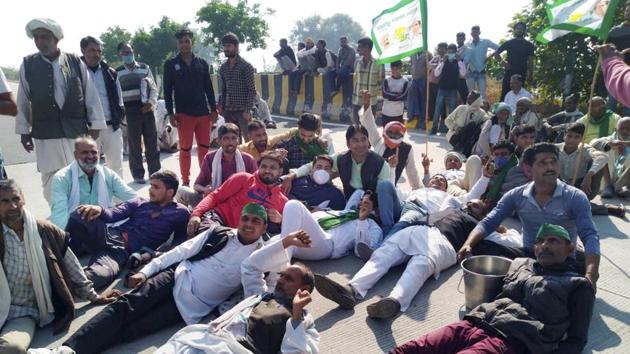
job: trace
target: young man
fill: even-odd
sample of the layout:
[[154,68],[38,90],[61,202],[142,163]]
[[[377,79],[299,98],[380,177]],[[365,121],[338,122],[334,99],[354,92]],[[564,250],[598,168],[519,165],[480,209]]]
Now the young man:
[[228,33],[222,37],[223,50],[227,60],[221,66],[219,70],[222,85],[221,92],[221,104],[222,114],[227,122],[235,123],[239,128],[245,142],[250,141],[247,132],[247,124],[252,119],[251,114],[255,101],[256,94],[255,81],[255,70],[253,66],[239,55],[239,38],[233,33]]
[[608,109],[607,109],[605,100],[602,97],[596,96],[591,99],[590,112],[576,121],[583,124],[587,127],[584,138],[584,143],[590,143],[592,140],[605,137],[613,134],[620,118],[620,116]]
[[67,330],[74,317],[75,311],[73,295],[96,304],[102,304],[113,301],[120,294],[116,292],[107,292],[99,296],[83,271],[81,265],[68,245],[67,234],[62,230],[47,221],[36,219],[25,207],[25,201],[21,189],[14,180],[0,180],[0,253],[2,257],[0,264],[0,297],[3,301],[0,305],[0,353],[26,353],[37,328],[52,324],[54,336]]
[[183,187],[179,189],[176,198],[178,202],[194,208],[204,197],[221,186],[227,179],[236,173],[245,172],[252,174],[258,169],[256,160],[250,155],[237,149],[237,146],[240,139],[240,132],[238,126],[232,123],[227,123],[218,128],[218,133],[220,148],[207,154],[203,160],[200,172],[194,183],[193,188]]
[[608,157],[608,166],[610,178],[608,185],[602,193],[602,197],[610,198],[616,195],[626,198],[630,197],[630,117],[624,117],[618,121],[615,133],[609,136],[591,141],[591,145],[599,150],[607,153]]
[[18,112],[15,123],[15,132],[21,135],[21,143],[27,152],[36,151],[37,169],[41,175],[44,198],[50,203],[51,193],[51,183],[55,173],[73,161],[73,139],[88,133],[94,137],[98,137],[98,131],[107,127],[97,91],[85,64],[75,55],[63,52],[59,49],[58,44],[63,37],[63,31],[58,23],[50,19],[38,18],[29,22],[26,27],[27,36],[33,39],[39,52],[25,57],[20,68],[20,79],[17,97]]
[[[520,257],[532,257],[536,241],[536,233],[542,224],[549,223],[560,225],[567,229],[574,244],[578,234],[584,245],[585,260],[581,259],[584,254],[570,255],[575,266],[575,271],[585,275],[595,287],[599,274],[600,249],[598,232],[593,223],[589,201],[583,192],[558,180],[560,169],[558,160],[559,152],[555,145],[547,143],[538,143],[526,150],[523,155],[525,165],[533,181],[525,185],[512,189],[500,199],[497,205],[471,233],[458,253],[458,259],[462,259],[472,253],[479,254],[500,254],[511,258]],[[480,241],[500,224],[505,218],[514,214],[516,211],[522,225],[523,247],[518,249],[505,248],[491,249],[475,248]]]
[[[128,151],[129,155],[129,166],[135,183],[145,184],[145,170],[143,166],[143,145],[147,164],[149,176],[160,170],[161,166],[157,138],[157,131],[154,112],[157,105],[158,91],[150,68],[147,64],[136,62],[133,49],[130,43],[120,42],[117,48],[119,57],[124,64],[117,68],[126,114]],[[143,94],[143,86],[148,91]]]
[[386,240],[384,244],[371,254],[368,261],[353,277],[347,284],[340,284],[323,275],[315,274],[316,289],[325,297],[337,303],[343,308],[353,308],[358,300],[364,297],[369,290],[393,267],[407,262],[406,268],[394,288],[388,296],[367,307],[368,316],[372,318],[390,318],[402,311],[406,311],[417,293],[430,276],[439,277],[440,272],[456,264],[456,251],[463,243],[466,236],[487,213],[486,205],[480,199],[469,200],[462,208],[451,208],[428,218],[427,222],[398,231]]
[[[165,170],[151,174],[149,194],[150,199],[146,200],[139,198],[123,203],[116,207],[106,209],[97,205],[82,205],[70,216],[66,229],[71,238],[70,246],[76,250],[87,250],[92,257],[86,271],[88,278],[94,282],[96,289],[109,285],[118,276],[132,253],[145,249],[152,252],[167,241],[174,234],[171,245],[176,245],[186,240],[186,226],[190,214],[184,206],[173,201],[179,182],[174,172]],[[117,226],[107,226],[126,219],[125,222]]]
[[518,353],[524,350],[533,353],[580,353],[587,342],[589,325],[595,300],[595,290],[593,285],[583,277],[575,274],[570,260],[576,246],[566,229],[557,225],[543,224],[538,229],[533,247],[536,259],[526,258],[518,258],[514,260],[505,278],[501,293],[492,301],[480,305],[464,316],[463,320],[449,325],[415,340],[410,341],[392,350],[391,354],[416,353],[444,353],[467,352],[504,353]]
[[126,184],[119,175],[107,167],[99,165],[99,155],[98,144],[91,138],[87,136],[76,138],[74,154],[75,161],[57,172],[53,178],[52,184],[51,211],[50,221],[60,228],[65,229],[70,215],[82,204],[99,205],[104,208],[113,207],[113,196],[123,202],[137,197],[137,193]]
[[578,108],[578,104],[579,98],[578,94],[572,94],[564,98],[564,104],[563,102],[564,111],[559,112],[547,118],[543,119],[543,128],[547,138],[546,140],[553,143],[560,143],[564,141],[564,133],[570,124],[576,121],[584,115]]
[[305,164],[309,164],[315,156],[328,153],[325,143],[319,138],[318,133],[321,129],[321,118],[317,115],[309,113],[303,113],[297,121],[298,130],[291,138],[279,143],[273,147],[277,149],[283,149],[287,151],[288,169],[298,168]]
[[101,41],[91,36],[87,36],[82,39],[80,43],[81,51],[83,55],[81,58],[85,63],[92,74],[91,76],[97,89],[107,125],[106,129],[100,130],[98,140],[98,144],[102,147],[106,160],[106,165],[121,177],[123,176],[122,162],[123,154],[123,138],[120,126],[125,114],[121,88],[117,73],[114,69],[109,67],[102,59],[102,45]]
[[425,128],[426,118],[420,119],[420,117],[425,117],[426,113],[425,109],[426,93],[427,67],[427,62],[433,58],[430,52],[420,52],[411,56],[411,76],[412,78],[408,92],[407,111],[408,122],[412,122],[415,121],[416,128],[422,130]]
[[[356,57],[356,51],[349,45],[347,36],[341,36],[339,40],[340,42],[340,47],[338,51],[337,70],[336,81],[334,89],[330,97],[334,97],[342,88],[349,87],[345,85],[352,77],[352,73],[354,72]],[[344,104],[346,100],[351,98],[348,93],[344,91]]]
[[345,208],[346,202],[344,195],[340,189],[331,182],[331,172],[333,165],[333,161],[331,157],[327,155],[319,155],[313,158],[311,173],[309,175],[293,180],[290,194],[288,195],[289,199],[293,199],[298,200],[306,204],[306,206],[314,209],[324,209],[341,210]]
[[469,90],[477,90],[480,92],[482,99],[487,99],[486,84],[486,63],[488,55],[488,50],[491,49],[497,50],[499,46],[490,40],[480,38],[480,27],[476,25],[471,28],[471,33],[472,41],[466,44],[470,49],[468,59],[464,58],[467,69],[467,85]]
[[[465,44],[466,36],[464,32],[459,32],[456,34],[457,56],[458,60],[462,61],[465,65],[468,60],[470,56],[470,47]],[[464,77],[461,77],[458,82],[458,93],[461,101],[465,101],[467,98],[469,93],[469,89],[467,85],[466,76],[465,74]]]
[[297,63],[295,55],[293,49],[289,46],[286,38],[282,38],[279,42],[280,49],[273,55],[277,59],[278,63],[283,71],[283,74],[288,74],[297,67]]
[[203,199],[195,208],[188,223],[187,230],[189,237],[194,236],[199,229],[203,216],[205,220],[204,229],[214,223],[234,228],[238,223],[240,212],[244,205],[251,202],[259,203],[267,209],[270,223],[280,224],[282,220],[281,214],[287,199],[280,188],[279,179],[282,173],[282,158],[274,152],[264,152],[261,158],[258,171],[252,174],[244,172],[234,174],[218,188],[207,195]]
[[[533,68],[534,44],[525,39],[526,30],[527,28],[525,22],[517,22],[514,26],[514,37],[504,43],[492,54],[505,70],[503,78],[502,88],[501,101],[505,101],[506,95],[510,89],[511,83],[511,79],[516,73],[531,83],[533,76]],[[501,59],[501,53],[507,51],[507,60]]]
[[392,121],[397,121],[403,124],[404,103],[407,98],[408,86],[409,84],[406,78],[401,75],[402,63],[401,61],[396,61],[391,63],[391,76],[389,76],[383,81],[382,96],[384,98],[381,117],[383,126]]
[[[366,128],[360,125],[358,126],[350,125],[346,131],[346,140],[349,150],[346,152],[332,155],[333,163],[332,173],[338,173],[342,183],[344,194],[347,200],[357,189],[368,190],[375,190],[378,183],[382,181],[388,181],[391,175],[389,165],[382,157],[370,149],[369,138],[369,134]],[[304,165],[297,169],[293,170],[288,174],[282,177],[283,181],[283,188],[286,194],[290,192],[291,184],[294,179],[308,175],[312,169],[311,163]]]
[[377,63],[376,59],[371,56],[373,45],[372,39],[365,37],[358,40],[357,52],[361,58],[355,64],[354,72],[355,78],[355,83],[353,93],[353,108],[352,123],[356,125],[359,121],[359,117],[358,113],[362,105],[362,99],[361,92],[365,90],[369,91],[371,99],[370,104],[374,113],[377,113],[376,106],[379,92],[381,90],[385,72],[382,65]]
[[[241,263],[254,251],[262,247],[267,224],[267,216],[264,207],[254,203],[248,203],[240,212],[238,227],[234,229],[219,226],[196,236],[154,259],[137,272],[127,278],[127,285],[134,290],[118,299],[86,323],[64,342],[64,346],[73,350],[78,354],[101,352],[117,344],[132,341],[177,323],[195,324],[200,322],[204,317],[241,288]],[[258,284],[254,283],[249,286],[245,283],[245,290],[249,292],[251,287]]]
[[194,55],[192,51],[193,45],[193,33],[188,29],[181,29],[175,33],[178,55],[164,63],[164,94],[166,106],[171,124],[177,128],[180,146],[179,153],[179,162],[183,185],[188,186],[190,182],[191,153],[193,140],[193,134],[197,145],[197,156],[200,167],[210,147],[210,133],[212,125],[217,119],[218,115],[215,102],[215,95],[211,81],[209,65],[205,60]]
[[333,78],[330,82],[331,92],[334,85],[334,78],[336,74],[336,55],[331,51],[326,48],[326,41],[322,39],[319,39],[316,44],[317,51],[315,53],[315,57],[317,61],[317,72],[322,75],[327,74],[332,74],[332,78]]
[[[269,137],[264,124],[256,119],[249,122],[247,127],[250,141],[239,145],[238,148],[241,152],[245,152],[252,156],[256,161],[260,161],[262,153],[266,151],[272,151],[274,146],[283,141],[290,139],[297,130],[296,128],[290,129],[285,132]],[[282,155],[286,155],[286,151],[282,151]],[[275,150],[280,153],[279,149]]]
[[517,102],[522,98],[527,98],[531,100],[533,99],[532,94],[523,87],[523,77],[518,74],[514,74],[510,79],[510,90],[505,96],[504,102],[510,106],[512,112],[517,112]]
[[463,61],[457,58],[457,48],[455,44],[448,44],[446,56],[440,60],[434,71],[435,78],[438,78],[438,89],[435,104],[435,110],[433,114],[433,124],[431,132],[432,135],[437,134],[440,123],[440,118],[442,114],[445,103],[448,104],[449,113],[455,110],[457,103],[457,90],[459,79],[465,77],[466,71]]
[[[493,175],[490,180],[487,190],[483,197],[492,207],[497,203],[504,193],[503,185],[505,184],[510,171],[519,164],[519,158],[515,153],[515,145],[508,141],[503,141],[493,146],[492,151],[491,160],[493,161],[495,168]],[[479,160],[479,165],[482,165]]]
[[408,181],[412,190],[420,188],[420,181],[416,164],[415,159],[416,154],[411,144],[403,140],[407,129],[403,123],[398,121],[392,121],[384,125],[383,132],[380,133],[376,124],[370,104],[370,93],[364,90],[363,97],[363,108],[359,111],[360,119],[360,123],[365,127],[368,132],[368,138],[374,152],[387,161],[390,167],[390,180],[396,185],[402,174],[403,170],[406,170]]
[[297,58],[299,64],[297,68],[290,73],[290,96],[296,96],[300,93],[302,78],[304,74],[312,75],[312,73],[316,72],[316,60],[314,54],[317,49],[311,37],[305,39],[305,43],[298,43],[298,50],[296,54]]
[[[1,68],[0,69],[0,115],[6,115],[13,116],[17,115],[17,105],[11,89]],[[4,158],[0,149],[0,180],[7,179],[7,175],[4,166]]]

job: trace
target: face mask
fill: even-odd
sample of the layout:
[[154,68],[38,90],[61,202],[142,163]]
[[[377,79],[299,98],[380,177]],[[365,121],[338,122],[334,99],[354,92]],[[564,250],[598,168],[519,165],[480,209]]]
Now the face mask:
[[313,172],[312,180],[313,179],[316,184],[322,185],[328,183],[330,180],[330,175],[327,171],[323,170],[317,170]]
[[135,54],[130,54],[128,55],[123,55],[122,58],[123,63],[129,65],[133,64],[135,60],[134,55]]
[[455,60],[456,56],[456,54],[454,53],[448,53],[447,56],[450,61],[451,61]]
[[497,168],[500,169],[507,165],[510,159],[510,158],[502,156],[498,156],[494,158],[494,161]]

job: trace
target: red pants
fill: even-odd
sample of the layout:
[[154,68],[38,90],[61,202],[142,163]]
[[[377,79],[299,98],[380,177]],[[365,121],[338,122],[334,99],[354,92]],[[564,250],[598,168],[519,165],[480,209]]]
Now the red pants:
[[211,122],[208,116],[191,116],[181,113],[175,115],[178,125],[177,127],[179,139],[179,157],[180,171],[183,184],[190,184],[191,151],[193,142],[193,133],[197,144],[197,156],[200,167],[209,149],[210,141]]
[[418,339],[409,341],[391,350],[389,354],[415,354],[434,353],[447,354],[451,353],[470,354],[488,353],[507,354],[517,354],[515,348],[511,347],[506,341],[483,329],[475,326],[471,322],[465,321],[459,321],[446,326],[423,336]]

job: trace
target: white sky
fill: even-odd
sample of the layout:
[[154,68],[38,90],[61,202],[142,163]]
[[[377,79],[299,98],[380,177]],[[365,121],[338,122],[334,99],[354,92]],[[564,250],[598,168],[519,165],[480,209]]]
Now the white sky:
[[[72,0],[51,1],[47,0],[4,0],[11,3],[3,6],[3,19],[0,23],[1,41],[3,49],[0,53],[0,66],[18,67],[23,57],[36,51],[34,44],[26,35],[24,28],[28,21],[36,17],[48,17],[58,21],[63,28],[65,37],[60,43],[62,50],[79,53],[79,40],[86,35],[100,36],[108,27],[117,25],[126,29],[132,33],[139,27],[147,28],[158,23],[160,18],[165,15],[178,22],[190,21],[193,27],[198,27],[195,21],[196,11],[205,4],[206,0],[123,0],[112,0],[101,2],[92,2]],[[467,39],[472,25],[481,25],[481,36],[497,42],[507,34],[507,26],[513,15],[530,2],[529,0],[428,0],[428,32],[430,49],[440,41],[455,42],[455,34],[460,31],[467,33]],[[270,24],[270,36],[267,50],[256,50],[240,53],[261,71],[265,62],[267,66],[273,63],[272,53],[277,49],[279,38],[288,37],[296,21],[315,14],[327,17],[337,13],[345,13],[350,15],[361,24],[367,35],[371,27],[371,20],[383,10],[396,4],[398,0],[259,0],[265,6],[275,9],[276,13],[267,20]]]

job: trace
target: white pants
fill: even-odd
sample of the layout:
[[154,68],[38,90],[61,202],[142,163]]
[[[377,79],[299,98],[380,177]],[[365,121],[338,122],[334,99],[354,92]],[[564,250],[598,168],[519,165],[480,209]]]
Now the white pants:
[[50,205],[52,178],[57,171],[67,166],[75,160],[74,153],[74,139],[58,138],[60,139],[33,139],[37,163],[37,168],[41,175],[44,198]]
[[281,230],[281,237],[285,237],[289,234],[296,231],[301,230],[305,231],[311,238],[311,248],[305,248],[290,247],[287,251],[290,258],[294,257],[304,260],[318,260],[329,259],[333,253],[333,243],[331,234],[324,231],[320,226],[317,220],[302,203],[296,200],[290,200],[284,205]]
[[453,181],[449,183],[447,192],[451,195],[458,196],[464,195],[470,191],[470,190],[481,177],[482,175],[482,166],[480,157],[476,155],[471,155],[467,160],[465,166],[465,173],[464,178]]
[[121,128],[115,131],[109,126],[107,128],[99,131],[99,136],[97,143],[99,147],[106,157],[106,166],[118,174],[122,179],[123,175],[122,161],[123,157],[123,137]]

